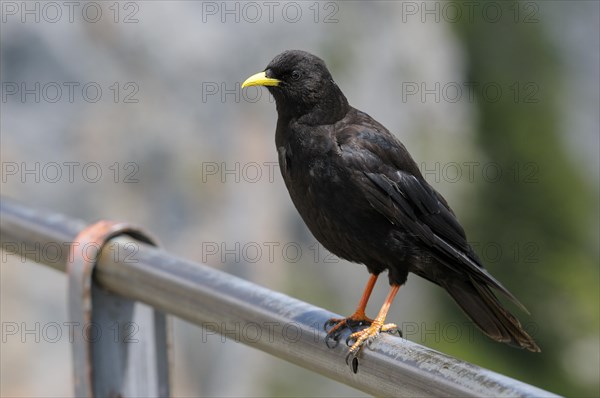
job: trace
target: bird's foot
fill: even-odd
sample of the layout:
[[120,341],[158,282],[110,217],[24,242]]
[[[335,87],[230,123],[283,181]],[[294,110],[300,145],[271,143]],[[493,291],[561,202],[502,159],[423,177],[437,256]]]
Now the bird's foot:
[[327,332],[326,343],[329,348],[334,348],[338,343],[342,333],[348,327],[353,333],[359,327],[372,325],[373,321],[372,319],[367,317],[364,313],[356,313],[347,318],[332,318],[325,323],[324,327]]
[[356,357],[362,347],[365,343],[369,344],[378,337],[381,332],[385,332],[402,336],[402,334],[396,325],[391,323],[389,324],[385,324],[381,321],[376,320],[372,322],[370,326],[363,330],[351,334],[346,341],[347,345],[354,341],[349,351],[348,357]]

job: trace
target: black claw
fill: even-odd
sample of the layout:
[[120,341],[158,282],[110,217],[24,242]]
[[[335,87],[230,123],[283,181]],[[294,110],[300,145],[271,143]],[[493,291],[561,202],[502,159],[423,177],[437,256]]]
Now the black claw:
[[344,328],[340,328],[336,330],[332,332],[333,331],[329,331],[327,334],[328,337],[333,339],[335,340],[339,340],[340,337],[344,330]]
[[367,348],[371,349],[372,347],[372,343],[377,339],[377,335],[375,336],[369,336],[371,337],[367,338],[366,343]]
[[[346,355],[345,359],[345,363],[350,367],[353,361],[356,357],[356,353],[350,352]],[[352,361],[350,361],[350,358],[352,358]]]
[[345,359],[346,365],[350,367],[351,371],[355,374],[359,373],[358,372],[359,363],[358,358],[358,352],[350,352],[346,355]]
[[337,324],[337,323],[334,319],[330,319],[325,322],[323,327],[325,331],[327,331],[331,328]]
[[339,343],[339,333],[337,333],[333,335],[329,334],[325,337],[325,342],[327,347],[331,349],[336,348]]
[[350,366],[354,374],[357,374],[358,372],[358,358],[355,356],[352,360]]
[[346,345],[350,347],[354,344],[352,343],[350,342],[354,342],[356,341],[355,338],[353,338],[350,334],[346,339]]
[[394,328],[389,330],[385,332],[392,335],[397,335],[399,337],[403,337],[402,331],[398,328]]

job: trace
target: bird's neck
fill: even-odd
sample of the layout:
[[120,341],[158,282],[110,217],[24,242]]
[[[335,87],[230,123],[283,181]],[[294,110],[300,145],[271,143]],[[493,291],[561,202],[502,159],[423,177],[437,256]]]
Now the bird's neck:
[[279,120],[286,124],[292,121],[306,125],[322,125],[333,124],[344,118],[351,108],[344,94],[334,85],[335,90],[330,93],[317,103],[311,106],[304,103],[291,104],[284,99],[280,99],[276,98],[276,104]]
[[319,124],[333,124],[344,118],[350,109],[350,106],[344,94],[338,89],[335,95],[330,95],[309,113],[307,119],[310,121],[314,121]]

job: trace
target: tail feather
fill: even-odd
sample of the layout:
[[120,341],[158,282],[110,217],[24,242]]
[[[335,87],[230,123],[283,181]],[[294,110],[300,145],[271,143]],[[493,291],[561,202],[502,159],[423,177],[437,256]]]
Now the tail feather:
[[540,349],[534,341],[525,331],[518,320],[507,310],[502,305],[489,287],[485,285],[472,280],[467,281],[454,281],[443,284],[447,291],[461,308],[475,323],[484,333],[494,340],[512,345],[519,348],[524,348],[534,352],[540,352]]

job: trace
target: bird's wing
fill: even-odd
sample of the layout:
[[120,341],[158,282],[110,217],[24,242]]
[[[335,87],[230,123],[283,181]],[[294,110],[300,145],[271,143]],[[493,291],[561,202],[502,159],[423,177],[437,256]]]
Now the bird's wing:
[[392,135],[380,125],[360,123],[352,123],[338,133],[336,137],[344,165],[357,175],[361,173],[366,177],[354,179],[359,186],[354,188],[363,192],[372,207],[394,224],[400,226],[422,242],[441,263],[455,271],[499,290],[518,305],[524,308],[512,294],[498,281],[485,270],[467,242],[465,233],[452,211],[442,196],[425,181],[405,147]]

